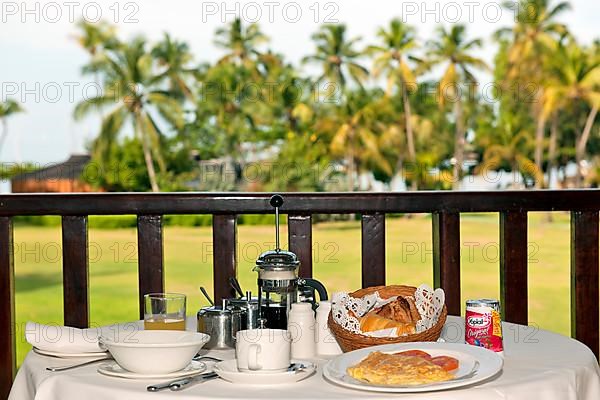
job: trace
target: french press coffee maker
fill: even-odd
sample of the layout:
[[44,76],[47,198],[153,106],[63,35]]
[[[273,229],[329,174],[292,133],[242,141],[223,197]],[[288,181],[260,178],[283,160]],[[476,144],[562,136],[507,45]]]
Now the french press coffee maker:
[[316,308],[315,290],[319,293],[320,300],[328,300],[326,288],[319,282],[313,279],[298,277],[300,262],[296,254],[289,251],[285,251],[280,248],[279,225],[279,208],[285,203],[281,195],[274,195],[269,202],[275,208],[276,226],[276,249],[268,251],[260,255],[256,262],[254,271],[258,272],[258,297],[260,316],[265,322],[265,327],[273,329],[287,329],[287,318],[293,302],[309,302]]

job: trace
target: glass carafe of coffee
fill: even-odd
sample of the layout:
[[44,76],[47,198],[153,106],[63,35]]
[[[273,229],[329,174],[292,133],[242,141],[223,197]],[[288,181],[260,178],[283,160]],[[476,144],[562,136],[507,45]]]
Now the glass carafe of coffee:
[[258,272],[258,286],[259,294],[258,298],[261,317],[265,319],[267,328],[276,329],[287,329],[287,313],[291,308],[291,304],[297,301],[298,285],[297,271],[300,264],[296,255],[290,252],[279,250],[264,252],[258,259],[254,271]]

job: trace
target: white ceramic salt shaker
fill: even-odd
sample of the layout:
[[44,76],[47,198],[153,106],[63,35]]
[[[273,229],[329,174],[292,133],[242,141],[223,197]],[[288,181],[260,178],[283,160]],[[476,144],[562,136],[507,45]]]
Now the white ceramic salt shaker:
[[328,319],[332,306],[330,301],[320,301],[317,309],[316,318],[315,340],[316,342],[316,353],[321,356],[332,356],[342,354],[342,351],[333,334],[328,327]]
[[291,357],[294,359],[309,359],[314,358],[316,353],[315,332],[315,316],[310,303],[293,303],[288,316],[288,330],[292,339],[291,348]]

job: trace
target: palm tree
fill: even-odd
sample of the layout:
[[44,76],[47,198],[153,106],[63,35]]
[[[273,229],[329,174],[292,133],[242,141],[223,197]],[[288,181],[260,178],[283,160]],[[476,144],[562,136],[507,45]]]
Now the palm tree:
[[[554,48],[555,39],[565,34],[568,30],[564,24],[555,21],[558,16],[571,8],[569,2],[560,2],[552,7],[552,0],[519,0],[517,5],[516,24],[512,29],[508,28],[501,29],[496,33],[497,37],[507,36],[511,35],[513,42],[509,52],[509,77],[513,77],[518,74],[532,72],[538,69],[532,62],[539,61],[540,55]],[[504,7],[512,10],[515,6],[515,2],[505,2]]]
[[314,63],[320,65],[323,72],[317,82],[327,78],[333,83],[340,84],[342,91],[346,88],[348,80],[348,76],[356,83],[362,87],[362,83],[368,78],[368,70],[357,62],[362,54],[354,48],[360,38],[347,39],[347,27],[342,24],[340,25],[325,25],[316,33],[312,37],[316,44],[317,48],[315,54],[308,56],[303,59],[303,63]]
[[104,75],[105,89],[100,96],[83,101],[75,108],[75,117],[80,118],[94,108],[114,106],[108,115],[103,119],[100,133],[94,144],[95,151],[101,160],[108,160],[109,153],[118,136],[124,129],[127,122],[131,122],[136,137],[142,145],[146,167],[153,191],[158,192],[159,188],[154,163],[155,159],[162,171],[166,170],[160,149],[164,137],[156,117],[160,116],[162,122],[179,129],[184,123],[180,104],[170,92],[156,89],[153,85],[157,80],[154,74],[152,56],[146,50],[146,41],[138,37],[117,49],[107,52],[100,71]]
[[169,85],[169,90],[180,98],[184,97],[193,101],[192,90],[187,81],[188,77],[192,76],[198,70],[189,66],[193,58],[187,43],[175,40],[173,40],[169,34],[165,33],[163,39],[153,47],[151,53],[158,65],[163,70],[156,77],[157,82],[167,81]]
[[255,60],[253,59],[261,54],[257,49],[261,44],[266,43],[268,39],[260,30],[258,24],[251,24],[244,28],[241,18],[237,18],[229,25],[216,31],[216,38],[214,42],[216,46],[227,51],[226,55],[219,60],[219,63],[234,63],[239,66],[244,66],[250,69],[255,69]]
[[[120,44],[116,36],[116,28],[112,25],[104,21],[93,23],[87,21],[84,19],[77,24],[77,26],[81,32],[74,38],[82,48],[87,51],[90,56],[90,62],[82,68],[83,74],[92,74],[95,82],[99,90],[102,85],[100,81],[100,70],[103,66],[105,60],[104,53],[106,50],[118,48]],[[97,112],[101,121],[104,117],[101,108]]]
[[478,172],[482,173],[489,170],[496,170],[503,163],[507,163],[513,172],[519,171],[523,177],[532,176],[536,182],[541,178],[541,172],[536,167],[534,163],[528,156],[532,144],[530,132],[522,131],[514,133],[508,123],[502,130],[500,137],[494,139],[496,143],[487,145],[483,157],[483,161],[478,168]]
[[8,127],[7,120],[10,116],[24,111],[24,110],[19,103],[12,99],[8,99],[4,102],[0,102],[0,119],[2,126],[2,130],[0,134],[0,154],[1,154],[3,146],[8,136]]
[[377,104],[368,93],[362,90],[349,92],[344,104],[335,116],[337,129],[334,133],[330,146],[331,151],[334,156],[340,156],[344,158],[346,166],[347,182],[349,191],[354,191],[356,186],[354,176],[366,167],[371,166],[371,170],[378,168],[390,176],[394,173],[387,159],[382,154],[379,142],[381,134],[385,128],[384,124],[380,123],[377,117]]
[[453,188],[458,189],[463,166],[466,129],[463,113],[463,100],[459,85],[467,82],[470,86],[478,83],[471,70],[472,68],[483,69],[489,69],[486,63],[481,59],[471,55],[470,52],[475,49],[481,47],[482,43],[480,39],[467,40],[465,25],[453,25],[451,29],[447,31],[443,26],[437,29],[437,40],[428,42],[428,59],[425,65],[429,68],[438,65],[445,65],[445,69],[439,84],[439,91],[438,98],[441,105],[445,104],[447,96],[453,100],[453,108],[455,129],[454,148]]
[[581,185],[583,180],[582,165],[593,125],[600,108],[600,57],[583,49],[573,42],[565,44],[561,42],[549,68],[552,78],[544,94],[544,117],[582,101],[589,105],[590,109],[583,129],[576,129],[576,140],[575,151],[577,166],[577,184]]
[[[541,172],[543,167],[543,155],[545,128],[548,116],[543,112],[542,106],[544,93],[544,67],[547,61],[547,56],[551,58],[556,45],[556,39],[568,32],[566,25],[556,22],[556,18],[562,13],[570,9],[570,4],[566,2],[560,2],[552,7],[551,0],[520,0],[517,5],[516,24],[512,29],[502,29],[497,32],[498,37],[511,35],[513,42],[509,51],[509,61],[507,77],[508,82],[516,80],[520,77],[525,79],[529,84],[533,83],[537,85],[536,97],[532,103],[533,110],[536,120],[535,147],[534,159],[537,167]],[[514,2],[507,2],[504,7],[511,9],[515,7]],[[543,180],[537,183],[538,188],[543,186]]]
[[[387,96],[391,95],[393,87],[399,84],[401,89],[405,121],[406,141],[409,161],[414,165],[416,162],[416,155],[415,142],[411,120],[412,116],[409,98],[409,87],[416,87],[416,79],[414,74],[407,62],[407,58],[406,53],[411,50],[416,46],[415,30],[398,19],[393,19],[390,24],[388,30],[384,28],[380,28],[377,34],[383,44],[379,46],[370,46],[369,53],[377,55],[374,61],[374,76],[378,78],[384,71],[387,75]],[[416,189],[417,179],[413,181],[412,190]]]

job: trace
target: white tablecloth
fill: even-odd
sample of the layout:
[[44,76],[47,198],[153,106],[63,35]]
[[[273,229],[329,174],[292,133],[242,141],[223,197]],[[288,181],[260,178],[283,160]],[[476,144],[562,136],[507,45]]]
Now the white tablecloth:
[[[600,399],[600,369],[594,355],[586,346],[572,339],[553,333],[528,327],[504,323],[505,364],[502,373],[494,379],[472,387],[444,392],[409,395],[391,395],[350,390],[336,386],[324,380],[321,371],[324,361],[319,362],[319,371],[308,379],[292,385],[260,386],[239,386],[220,380],[211,381],[191,387],[181,392],[148,393],[145,386],[164,380],[134,381],[103,376],[96,372],[98,364],[60,373],[45,372],[46,366],[67,365],[74,361],[53,359],[30,352],[18,373],[9,400],[97,400],[120,399],[134,400],[179,399],[351,399],[398,397],[403,399],[510,400],[529,400],[538,399],[551,400]],[[462,342],[464,335],[463,319],[450,316],[442,335],[448,342]],[[221,358],[234,358],[233,351],[208,353]]]

